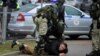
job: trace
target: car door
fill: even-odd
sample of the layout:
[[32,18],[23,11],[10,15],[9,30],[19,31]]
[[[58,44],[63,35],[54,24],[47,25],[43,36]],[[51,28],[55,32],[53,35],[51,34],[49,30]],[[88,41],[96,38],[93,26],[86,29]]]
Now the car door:
[[82,16],[84,14],[79,10],[78,10],[73,7],[69,6],[65,6],[65,14],[66,12],[65,17],[65,24],[66,24],[68,28],[65,28],[65,32],[68,34],[72,33],[73,34],[77,34],[86,33],[84,32],[89,30],[90,23],[89,25],[89,22],[91,20],[85,19],[83,18],[87,18],[84,16],[86,15]]

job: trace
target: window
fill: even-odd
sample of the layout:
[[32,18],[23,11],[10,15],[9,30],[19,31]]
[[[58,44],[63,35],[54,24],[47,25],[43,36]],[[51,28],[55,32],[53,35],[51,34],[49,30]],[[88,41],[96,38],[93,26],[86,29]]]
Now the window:
[[23,6],[18,10],[22,12],[27,12],[33,9],[39,5],[31,4],[27,4]]
[[75,0],[78,2],[83,2],[83,0]]
[[66,6],[65,9],[66,14],[69,15],[81,16],[82,14],[82,13],[74,8],[70,7],[71,6]]

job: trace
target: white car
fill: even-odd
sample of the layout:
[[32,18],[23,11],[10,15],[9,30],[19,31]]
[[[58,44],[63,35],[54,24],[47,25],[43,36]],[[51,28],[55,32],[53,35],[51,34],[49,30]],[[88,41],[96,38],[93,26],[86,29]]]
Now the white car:
[[[41,4],[28,4],[24,6],[23,6],[18,10],[20,11],[13,12],[11,15],[10,23],[8,25],[8,29],[12,32],[14,32],[11,34],[16,34],[21,36],[30,35],[34,35],[34,31],[36,27],[36,26],[33,21],[32,16],[34,16],[37,12],[37,10],[41,8],[41,5]],[[66,5],[65,3],[64,7],[65,5],[65,22],[68,28],[65,27],[64,35],[65,34],[66,34],[70,36],[71,36],[71,38],[77,38],[75,36],[79,37],[77,36],[81,35],[86,35],[91,36],[89,35],[90,31],[91,27],[90,27],[92,23],[92,20],[89,15],[74,7],[70,5]],[[45,4],[47,3],[43,4],[42,3],[42,7],[45,7],[47,5],[52,5],[50,4]],[[75,37],[72,37],[73,35]]]
[[[20,35],[22,39],[23,38],[27,35],[33,35],[34,33],[34,31],[36,27],[36,25],[34,24],[32,16],[34,16],[37,12],[37,10],[41,8],[41,4],[27,4],[23,6],[21,6],[21,8],[17,11],[15,11],[11,13],[10,21],[8,25],[8,28],[10,32],[9,33],[10,36],[19,36],[20,38]],[[43,8],[44,7],[47,5],[51,5],[49,4],[43,4]]]

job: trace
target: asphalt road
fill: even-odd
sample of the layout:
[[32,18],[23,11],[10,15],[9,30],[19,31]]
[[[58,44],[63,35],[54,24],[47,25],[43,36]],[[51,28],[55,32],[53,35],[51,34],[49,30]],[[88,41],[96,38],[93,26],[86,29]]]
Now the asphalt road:
[[68,56],[85,56],[87,52],[88,53],[92,50],[91,41],[90,40],[69,40],[65,42],[68,43],[68,47],[69,51],[67,55]]
[[[69,50],[67,55],[65,56],[85,56],[87,52],[88,53],[92,50],[91,41],[92,40],[87,40],[85,39],[83,37],[88,38],[85,36],[81,37],[80,36],[80,39],[77,40],[65,40],[65,41],[68,45],[68,50]],[[8,56],[30,56],[32,55],[28,55],[17,53],[10,55],[5,55]],[[83,38],[82,40],[81,38]]]

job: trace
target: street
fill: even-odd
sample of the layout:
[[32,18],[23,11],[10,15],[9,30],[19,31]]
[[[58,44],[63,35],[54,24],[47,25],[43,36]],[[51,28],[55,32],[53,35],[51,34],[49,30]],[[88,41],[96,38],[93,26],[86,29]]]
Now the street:
[[[35,37],[38,37],[33,35],[41,35],[36,33],[37,28],[43,28],[45,27],[46,29],[54,30],[56,34],[56,29],[58,34],[62,29],[64,29],[61,24],[66,25],[64,32],[65,34],[70,36],[71,38],[67,37],[69,36],[63,36],[67,39],[65,39],[65,43],[67,43],[68,47],[68,54],[67,52],[66,56],[85,56],[92,51],[92,42],[93,41],[89,40],[89,36],[91,36],[92,29],[91,27],[94,23],[91,16],[92,16],[91,13],[88,12],[92,12],[91,4],[95,2],[88,0],[79,1],[81,0],[64,0],[66,1],[60,0],[35,0],[37,1],[29,0],[11,0],[0,0],[0,20],[1,18],[0,27],[0,43],[2,47],[4,47],[0,49],[1,54],[5,54],[0,56],[33,56],[31,55],[23,54],[18,51],[18,49],[13,51],[14,50],[10,49],[8,45],[12,44],[9,42],[5,45],[5,47],[1,44],[5,44],[6,43],[4,42],[9,40],[12,41],[12,39],[17,39],[25,40],[26,43],[30,44],[25,39],[34,41],[35,39],[31,36],[26,36],[27,35],[32,35]],[[43,27],[39,27],[44,24],[45,22],[48,26],[47,22],[48,23],[50,23],[50,29],[49,27],[46,28],[44,25]],[[96,14],[97,15],[99,14],[98,11],[100,10],[93,10],[93,12],[95,11],[97,13],[93,13],[92,14],[94,14],[93,16],[96,17],[97,20],[97,17],[95,16],[94,16]],[[31,47],[33,48],[36,44],[36,42],[31,42],[34,46]],[[40,20],[42,18],[48,19],[46,21],[44,20]],[[79,35],[84,34],[88,36],[81,36]],[[3,50],[5,50],[9,52],[4,52],[3,52]],[[97,8],[95,9],[98,9],[98,6],[96,6]],[[24,39],[23,39],[25,36],[27,37]],[[2,25],[2,29],[1,30],[1,25]],[[46,56],[48,55],[44,55],[42,56]],[[42,22],[43,24],[39,23]],[[78,35],[79,37],[77,40]],[[11,50],[9,51],[8,51],[8,49]],[[38,19],[40,19],[39,20],[35,20]],[[98,0],[97,3],[98,5]],[[56,19],[58,20],[55,20]],[[2,24],[1,23],[2,21]],[[52,27],[53,26],[55,27]],[[53,28],[55,29],[52,29]],[[10,47],[11,48],[11,45]],[[6,48],[7,46],[7,49]]]
[[89,53],[91,50],[92,49],[91,42],[90,40],[72,40],[70,41],[71,40],[65,42],[68,43],[68,47],[69,51],[67,56],[85,56],[87,54],[85,53]]
[[[68,50],[69,50],[67,55],[65,56],[85,56],[87,52],[88,54],[92,49],[91,40],[87,40],[83,38],[84,39],[72,40],[65,40],[65,41],[68,45]],[[29,56],[31,55],[19,54],[21,53],[18,53],[10,55],[5,55],[8,56]],[[85,38],[87,38],[86,35]]]

